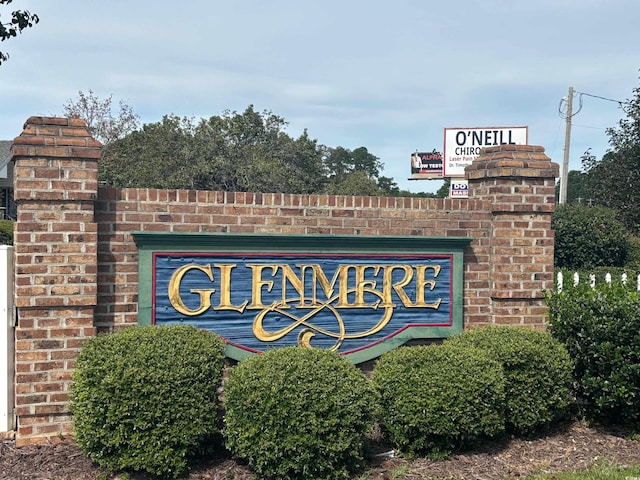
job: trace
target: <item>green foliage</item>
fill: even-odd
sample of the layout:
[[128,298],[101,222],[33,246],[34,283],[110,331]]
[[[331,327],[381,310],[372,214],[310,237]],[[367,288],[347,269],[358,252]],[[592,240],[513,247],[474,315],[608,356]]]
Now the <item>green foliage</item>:
[[383,166],[377,157],[368,152],[367,148],[363,147],[359,147],[352,151],[343,147],[327,148],[325,154],[325,165],[329,176],[333,178],[338,178],[344,175],[358,171],[365,172],[369,178],[377,179]]
[[380,420],[381,428],[392,444],[402,451],[411,454],[423,452],[430,454],[447,453],[456,447],[466,446],[481,437],[498,435],[504,431],[505,380],[501,365],[479,350],[471,348],[459,348],[445,344],[400,348],[384,354],[375,365],[372,379],[380,396]]
[[574,375],[577,385],[577,394],[585,408],[584,415],[593,418],[598,417],[621,422],[640,422],[640,299],[633,280],[626,285],[615,279],[611,285],[601,283],[592,288],[585,282],[575,286],[570,282],[565,282],[562,292],[547,292],[551,329],[553,336],[566,345],[568,351],[575,364]]
[[328,194],[341,195],[355,195],[378,196],[386,193],[379,188],[374,178],[372,178],[364,171],[359,170],[345,174],[336,179],[328,184],[326,188]]
[[[24,30],[31,27],[39,22],[39,17],[35,14],[33,14],[26,10],[16,10],[11,13],[11,20],[8,22],[3,22],[0,17],[0,41],[4,41],[17,36],[19,34]],[[0,65],[9,59],[9,55],[3,52],[0,52]],[[0,5],[7,5],[13,2],[13,0],[0,0]]]
[[9,245],[13,245],[13,226],[14,222],[10,220],[0,220],[0,244]]
[[519,434],[528,434],[565,416],[572,401],[572,363],[565,347],[548,332],[523,327],[507,326],[488,326],[463,332],[450,338],[445,342],[453,345],[479,348],[503,366],[506,382],[506,426]]
[[264,476],[278,478],[315,479],[345,478],[362,464],[365,439],[373,424],[375,412],[375,393],[368,379],[352,364],[336,353],[324,350],[289,347],[273,350],[249,358],[239,363],[231,372],[225,386],[225,422],[224,433],[227,447],[234,453],[245,459],[253,470]]
[[450,193],[451,183],[451,177],[446,177],[442,185],[438,190],[436,193],[436,198],[446,198],[448,197]]
[[[571,170],[568,172],[567,185],[567,191],[566,204],[577,204],[590,205],[588,204],[594,200],[591,197],[588,186],[588,174],[578,170]],[[559,202],[559,198],[561,183],[559,179],[556,185],[556,202]],[[583,160],[590,155],[590,149],[582,156]]]
[[544,474],[528,476],[523,480],[632,480],[640,477],[640,466],[627,466],[613,465],[602,462],[598,462],[603,464],[595,465],[583,471],[563,472],[557,472],[550,474]]
[[176,188],[193,189],[198,187],[198,179],[210,175],[210,168],[200,159],[197,147],[193,142],[193,134],[194,126],[192,121],[173,116],[165,116],[160,122],[143,125],[141,130],[133,132],[122,139],[112,143],[104,153],[104,157],[99,164],[99,178],[102,183],[115,186],[141,188]]
[[137,118],[128,106],[121,104],[119,117],[111,116],[111,98],[99,102],[90,91],[88,96],[81,92],[78,102],[65,104],[65,113],[83,118],[93,132],[109,145],[99,166],[99,178],[103,184],[125,187],[215,190],[223,191],[296,193],[300,194],[323,193],[346,195],[400,195],[400,190],[392,179],[380,176],[383,164],[363,146],[351,151],[342,147],[330,148],[321,145],[305,131],[295,139],[285,132],[287,121],[269,111],[256,112],[251,105],[242,113],[226,111],[221,115],[198,120],[167,115],[159,122],[147,124],[137,131]]
[[305,132],[295,140],[285,133],[286,121],[268,111],[258,113],[250,105],[243,113],[229,112],[196,122],[192,119],[180,118],[172,115],[163,117],[161,122],[145,124],[141,130],[134,132],[111,146],[101,165],[99,176],[103,182],[117,186],[198,189],[206,190],[305,193],[317,192],[324,177],[322,154],[315,140],[310,139]]
[[616,220],[614,211],[603,207],[591,207],[579,205],[562,205],[557,207],[552,217],[552,227],[555,233],[554,262],[557,268],[580,269],[587,269],[599,266],[624,266],[628,250],[628,232],[622,223]]
[[615,210],[621,222],[626,226],[628,230],[636,235],[640,234],[640,211],[637,207],[640,201],[640,86],[633,89],[634,97],[623,106],[627,117],[620,120],[617,127],[606,130],[610,138],[611,149],[599,161],[592,157],[587,158],[586,166],[588,177],[588,188],[591,195],[598,204]]
[[191,326],[176,325],[167,327],[132,327],[107,335],[103,335],[90,339],[83,346],[78,357],[71,393],[71,403],[76,443],[99,467],[115,470],[145,471],[155,475],[176,477],[186,472],[190,459],[212,446],[219,431],[217,415],[219,404],[217,398],[224,365],[224,346],[219,337]]
[[624,265],[636,270],[640,270],[640,237],[635,236],[631,236],[628,240],[628,247],[626,265]]

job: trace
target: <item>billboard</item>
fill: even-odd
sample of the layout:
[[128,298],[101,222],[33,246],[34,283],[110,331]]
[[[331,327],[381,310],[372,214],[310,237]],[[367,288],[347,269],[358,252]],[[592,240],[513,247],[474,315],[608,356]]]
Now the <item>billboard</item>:
[[465,177],[464,168],[471,163],[479,154],[482,148],[492,146],[509,144],[526,145],[528,141],[528,127],[524,126],[517,127],[492,127],[470,128],[444,128],[444,144],[443,175],[447,177]]
[[434,149],[432,152],[414,152],[411,156],[410,162],[411,168],[411,179],[420,179],[441,178],[443,175],[443,165],[442,154]]

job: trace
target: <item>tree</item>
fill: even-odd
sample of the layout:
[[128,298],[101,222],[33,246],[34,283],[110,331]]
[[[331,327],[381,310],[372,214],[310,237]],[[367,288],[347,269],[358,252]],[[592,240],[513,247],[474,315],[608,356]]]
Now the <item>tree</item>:
[[226,111],[221,115],[203,119],[196,123],[194,119],[180,118],[172,115],[163,117],[161,122],[146,124],[141,129],[114,143],[101,163],[100,178],[105,183],[118,186],[197,189],[210,190],[297,193],[312,193],[321,191],[325,179],[321,149],[316,140],[311,139],[306,131],[295,140],[283,131],[287,123],[281,118],[267,111],[259,113],[250,106],[242,113]]
[[375,180],[370,177],[364,170],[357,170],[342,175],[327,185],[326,193],[337,195],[352,195],[379,196],[386,192],[379,188]]
[[[377,185],[384,193],[384,195],[391,196],[401,196],[402,192],[399,188],[396,182],[390,177],[380,176],[377,181]],[[407,195],[411,197],[411,194]]]
[[588,191],[598,205],[602,205],[615,210],[619,218],[632,233],[640,234],[640,211],[637,207],[640,202],[640,86],[633,90],[635,98],[625,103],[624,109],[627,117],[620,120],[618,126],[607,130],[611,149],[598,161],[591,156],[587,156],[585,165],[588,170]]
[[[588,178],[588,173],[577,170],[572,170],[568,172],[567,187],[567,193],[566,204],[576,203],[591,204],[594,202],[589,189]],[[558,201],[560,192],[560,181],[558,181],[556,185],[556,202]]]
[[[100,181],[104,184],[127,187],[172,188],[246,192],[311,193],[325,193],[347,195],[381,195],[398,196],[406,192],[401,192],[392,178],[380,176],[383,164],[363,146],[352,151],[342,147],[331,148],[321,145],[305,131],[297,139],[286,134],[287,121],[269,111],[256,112],[251,104],[244,112],[226,111],[222,114],[198,120],[167,115],[160,122],[145,124],[141,128],[111,142],[99,166]],[[96,125],[114,125],[110,120],[110,98],[103,102],[96,99],[90,90],[88,97],[80,92],[80,102],[66,105],[67,112],[85,119],[93,131],[99,135]]]
[[97,98],[91,89],[86,93],[78,91],[78,100],[70,100],[63,106],[65,116],[82,119],[86,122],[89,133],[97,140],[101,142],[104,146],[108,146],[115,141],[123,138],[139,128],[140,122],[139,117],[129,105],[120,100],[119,105],[119,111],[114,117],[112,101],[113,94],[104,99]]
[[334,148],[326,148],[325,157],[325,163],[329,178],[338,179],[342,176],[355,171],[364,171],[371,178],[376,179],[379,177],[382,164],[379,160],[379,158],[368,152],[367,147],[359,147],[352,151],[343,147],[338,147]]
[[448,197],[450,193],[451,183],[451,177],[445,177],[442,185],[438,190],[436,193],[436,198],[446,198]]
[[[39,17],[35,14],[33,14],[26,10],[25,11],[17,10],[12,12],[10,21],[5,23],[0,18],[0,41],[4,41],[9,39],[15,37],[24,30],[31,27],[39,22]],[[0,65],[9,59],[9,54],[0,51]],[[7,5],[13,2],[13,0],[0,0],[0,5]]]
[[326,193],[350,195],[381,195],[398,196],[401,192],[394,180],[380,175],[383,166],[378,157],[370,153],[366,147],[361,147],[351,150],[340,146],[335,148],[324,147],[324,162],[327,174]]
[[325,179],[321,149],[316,140],[310,138],[306,130],[296,140],[284,132],[288,124],[285,120],[269,111],[256,112],[251,104],[243,113],[227,111],[220,116],[214,116],[206,120],[202,120],[196,129],[195,136],[205,148],[203,155],[205,159],[214,160],[217,166],[212,175],[199,187],[212,190],[305,193],[319,192]]
[[99,165],[99,178],[102,183],[114,186],[148,188],[198,188],[197,183],[201,177],[208,176],[212,167],[200,161],[199,152],[193,140],[194,127],[192,120],[175,116],[164,116],[160,122],[144,125],[141,130],[133,132],[125,137],[112,143],[105,153]]

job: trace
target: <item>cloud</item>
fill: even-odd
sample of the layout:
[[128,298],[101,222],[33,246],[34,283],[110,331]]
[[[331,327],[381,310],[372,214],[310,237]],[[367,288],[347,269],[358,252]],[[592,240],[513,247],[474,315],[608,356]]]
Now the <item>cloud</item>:
[[[269,110],[289,121],[288,132],[295,136],[307,128],[311,137],[328,146],[365,147],[385,163],[384,175],[394,177],[404,188],[423,189],[419,182],[407,182],[407,154],[418,149],[442,149],[444,127],[529,125],[530,142],[543,145],[555,161],[562,157],[565,126],[556,108],[570,85],[577,91],[613,98],[630,98],[637,83],[640,4],[635,0],[540,0],[536,2],[515,2],[511,0],[465,0],[445,2],[363,0],[310,2],[291,0],[214,2],[198,0],[180,3],[158,0],[152,4],[138,0],[100,2],[24,0],[21,6],[39,14],[42,22],[16,39],[3,43],[12,59],[0,67],[0,106],[0,138],[11,138],[19,133],[23,123],[30,115],[60,113],[63,104],[82,90],[128,102],[145,122],[159,121],[164,113],[205,118],[229,110],[242,111],[252,103],[257,110]],[[623,115],[615,103],[584,97],[583,108],[575,118],[571,147],[573,167],[586,147],[592,147],[596,155],[605,153],[608,139],[603,129],[614,125]]]

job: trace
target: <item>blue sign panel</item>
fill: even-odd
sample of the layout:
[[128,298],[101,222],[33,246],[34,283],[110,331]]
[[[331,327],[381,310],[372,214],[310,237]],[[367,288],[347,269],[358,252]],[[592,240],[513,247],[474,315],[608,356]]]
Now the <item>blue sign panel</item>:
[[139,325],[166,325],[186,323],[214,332],[226,342],[226,355],[236,361],[272,348],[288,346],[329,349],[340,353],[355,364],[373,359],[394,348],[415,340],[444,338],[463,330],[463,270],[464,250],[473,239],[467,237],[253,234],[132,232],[138,248],[139,283],[138,320]]
[[344,355],[367,349],[392,338],[412,327],[451,327],[453,323],[453,254],[372,254],[266,253],[154,252],[152,256],[152,323],[158,325],[188,323],[215,332],[231,345],[249,353],[261,352],[269,348],[297,345],[332,349]]

